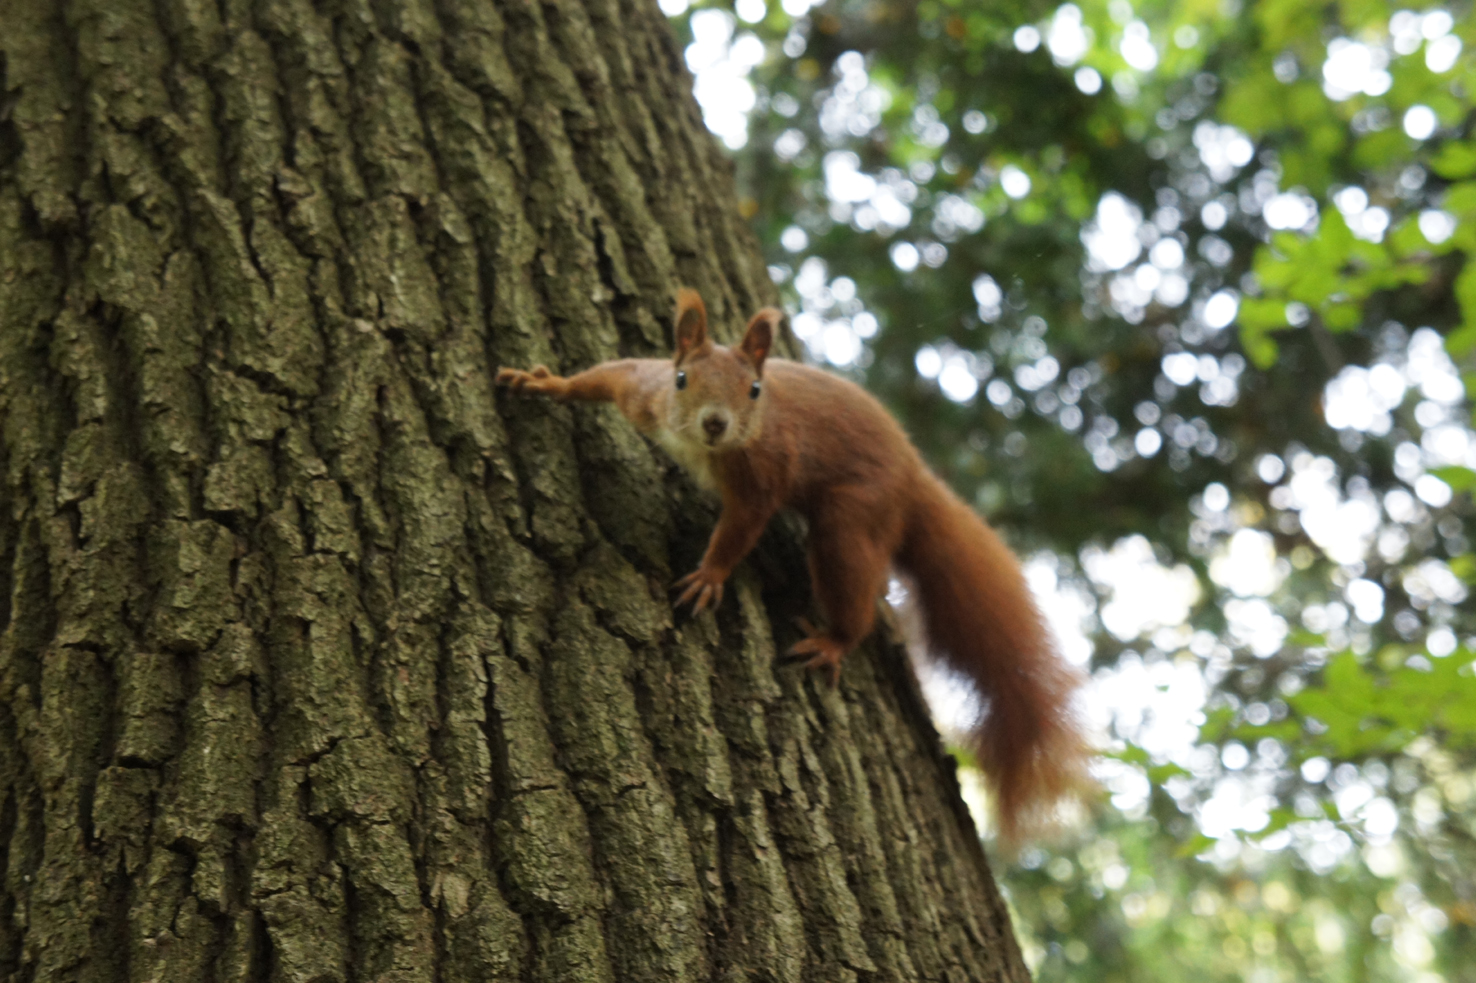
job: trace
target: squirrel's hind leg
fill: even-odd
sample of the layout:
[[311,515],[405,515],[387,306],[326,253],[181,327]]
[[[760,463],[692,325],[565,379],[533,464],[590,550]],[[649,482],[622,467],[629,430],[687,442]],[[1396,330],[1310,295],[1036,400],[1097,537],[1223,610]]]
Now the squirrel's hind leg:
[[813,631],[789,650],[792,656],[810,656],[807,668],[828,670],[832,684],[838,679],[840,662],[870,631],[874,623],[877,598],[885,586],[894,548],[873,538],[875,526],[859,520],[851,509],[829,509],[811,519],[809,558],[812,587],[827,624],[826,631]]

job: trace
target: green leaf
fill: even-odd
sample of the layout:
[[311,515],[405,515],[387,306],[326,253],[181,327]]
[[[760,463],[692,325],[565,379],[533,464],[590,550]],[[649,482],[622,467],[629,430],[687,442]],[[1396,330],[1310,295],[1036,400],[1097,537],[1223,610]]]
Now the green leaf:
[[1467,177],[1476,172],[1476,143],[1451,141],[1445,144],[1430,162],[1431,169],[1442,177],[1452,180]]
[[1471,490],[1476,487],[1476,472],[1471,469],[1459,466],[1448,466],[1434,469],[1430,472],[1451,487],[1453,491],[1458,493]]
[[1289,329],[1285,314],[1286,306],[1285,301],[1246,297],[1242,299],[1237,318],[1242,346],[1250,359],[1258,367],[1264,369],[1274,365],[1278,354],[1278,348],[1274,340],[1269,337],[1271,331]]
[[1314,632],[1302,627],[1294,627],[1290,632],[1287,639],[1290,644],[1305,647],[1322,646],[1326,644],[1326,636],[1321,633]]
[[1226,705],[1207,712],[1205,722],[1201,726],[1201,739],[1216,743],[1225,739],[1229,735],[1234,717],[1235,711]]
[[1189,771],[1181,766],[1171,763],[1149,767],[1147,773],[1150,781],[1156,785],[1162,785],[1171,778],[1190,775]]
[[1417,219],[1411,217],[1396,224],[1386,238],[1386,242],[1397,256],[1402,258],[1431,250],[1432,246],[1420,229]]
[[1346,332],[1358,326],[1362,317],[1360,307],[1356,304],[1345,302],[1327,304],[1322,310],[1321,314],[1324,324],[1332,331],[1336,333]]
[[1476,182],[1468,181],[1453,185],[1447,189],[1441,203],[1445,210],[1461,218],[1469,218],[1476,217]]
[[1288,699],[1298,714],[1315,717],[1328,726],[1317,742],[1336,756],[1355,759],[1366,754],[1399,751],[1421,733],[1434,733],[1448,744],[1476,743],[1476,681],[1469,675],[1473,654],[1465,649],[1431,661],[1429,670],[1403,665],[1404,648],[1390,644],[1380,651],[1380,659],[1390,667],[1376,675],[1351,652],[1340,653],[1327,663],[1321,683]]
[[1270,810],[1270,820],[1267,826],[1257,832],[1253,837],[1254,841],[1259,841],[1272,834],[1286,828],[1302,819],[1292,809],[1284,807],[1278,807]]
[[1304,729],[1301,722],[1295,719],[1284,720],[1262,725],[1244,723],[1234,729],[1233,736],[1245,743],[1252,743],[1269,737],[1287,744],[1295,743],[1302,735]]
[[1177,856],[1181,858],[1189,858],[1196,857],[1215,845],[1216,840],[1201,833],[1196,832],[1175,851]]
[[1129,744],[1121,750],[1111,750],[1102,752],[1102,757],[1120,761],[1130,764],[1145,766],[1149,764],[1150,759],[1147,751],[1138,745]]
[[1476,348],[1476,263],[1468,262],[1455,280],[1454,291],[1461,308],[1463,316],[1463,324],[1459,329],[1446,337],[1445,346],[1452,358],[1460,358]]

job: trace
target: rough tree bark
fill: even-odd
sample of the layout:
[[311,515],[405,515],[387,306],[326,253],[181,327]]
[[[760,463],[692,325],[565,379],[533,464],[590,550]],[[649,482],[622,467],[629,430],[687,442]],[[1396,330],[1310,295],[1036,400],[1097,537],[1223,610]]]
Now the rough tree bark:
[[613,355],[665,353],[675,286],[701,288],[722,336],[772,295],[760,257],[736,210],[729,169],[701,125],[678,49],[650,0],[0,0],[0,852],[0,975],[14,981],[1025,980],[1003,906],[898,646],[879,642],[849,660],[838,690],[775,660],[808,593],[794,530],[772,532],[715,617],[673,616],[665,585],[697,560],[715,510],[612,410],[534,407],[495,396],[489,378],[498,364],[582,366]]

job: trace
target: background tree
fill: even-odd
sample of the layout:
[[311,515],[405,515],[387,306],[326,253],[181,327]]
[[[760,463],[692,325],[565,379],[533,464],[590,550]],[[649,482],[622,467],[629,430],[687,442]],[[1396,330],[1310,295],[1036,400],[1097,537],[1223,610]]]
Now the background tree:
[[884,644],[848,661],[839,690],[773,662],[807,593],[794,534],[772,535],[717,616],[674,622],[665,586],[699,556],[714,510],[613,412],[497,404],[489,380],[498,363],[580,366],[614,355],[666,353],[674,287],[701,287],[720,333],[730,334],[774,291],[733,197],[730,171],[699,121],[668,25],[646,2],[5,1],[0,3],[0,819],[0,973],[14,980],[782,980],[1026,978],[1004,911],[899,648]]
[[1042,979],[1476,979],[1476,779],[1470,490],[1476,458],[1469,403],[1476,330],[1476,142],[1472,142],[1476,24],[1470,4],[1152,0],[968,3],[951,0],[741,0],[698,4],[665,0],[683,23],[707,123],[736,151],[742,192],[811,356],[860,377],[901,415],[932,460],[1025,548],[1071,649],[1095,667],[1095,707],[1119,758],[1104,774],[1117,808],[1075,846],[1027,854],[1006,879]]

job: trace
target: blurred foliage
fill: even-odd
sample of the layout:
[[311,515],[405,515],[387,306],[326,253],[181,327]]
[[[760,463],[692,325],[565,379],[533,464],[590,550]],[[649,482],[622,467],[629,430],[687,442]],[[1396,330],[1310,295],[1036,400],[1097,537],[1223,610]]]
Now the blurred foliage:
[[[1109,707],[1108,808],[1072,843],[1030,850],[1003,875],[1040,980],[1476,980],[1476,625],[1471,609],[1476,363],[1476,23],[1469,0],[1408,10],[1380,0],[1090,0],[1062,5],[1012,0],[735,0],[662,0],[682,39],[710,125],[733,147],[743,196],[809,355],[863,381],[899,414],[930,460],[1080,606],[1100,691],[1162,697],[1131,712]],[[1192,703],[1183,740],[1154,733],[1174,701]],[[1131,606],[1134,575],[1162,594]]]

